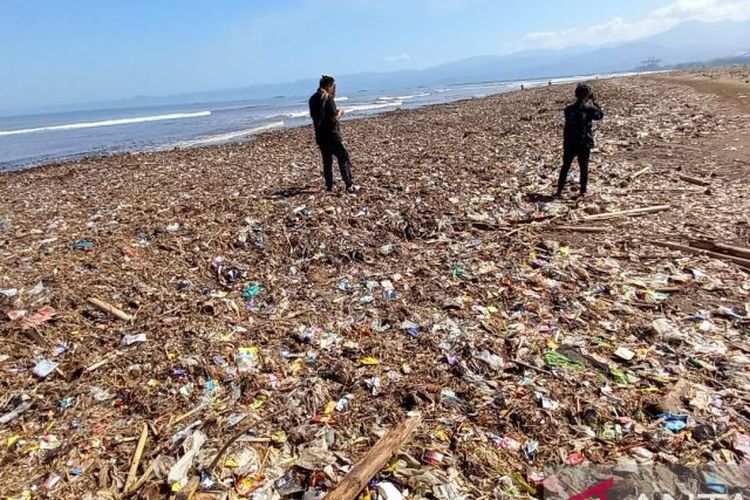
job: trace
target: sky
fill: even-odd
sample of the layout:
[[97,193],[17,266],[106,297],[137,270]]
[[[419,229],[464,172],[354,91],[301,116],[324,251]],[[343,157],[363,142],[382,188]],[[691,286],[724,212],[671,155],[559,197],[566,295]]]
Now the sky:
[[324,72],[340,75],[363,72],[424,68],[468,57],[533,49],[557,48],[627,41],[658,33],[687,20],[750,20],[750,0],[601,0],[586,2],[551,0],[65,0],[0,0],[0,110],[146,96],[155,96],[234,88],[315,77]]

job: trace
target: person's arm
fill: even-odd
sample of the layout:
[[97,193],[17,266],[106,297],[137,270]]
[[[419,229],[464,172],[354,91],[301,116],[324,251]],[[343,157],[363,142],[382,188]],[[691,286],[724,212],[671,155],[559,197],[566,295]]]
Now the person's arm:
[[597,121],[604,119],[604,114],[602,110],[598,104],[593,100],[591,100],[586,103],[586,111],[589,119]]
[[325,111],[326,118],[334,122],[337,122],[340,115],[340,113],[337,107],[334,99],[331,95],[327,97]]

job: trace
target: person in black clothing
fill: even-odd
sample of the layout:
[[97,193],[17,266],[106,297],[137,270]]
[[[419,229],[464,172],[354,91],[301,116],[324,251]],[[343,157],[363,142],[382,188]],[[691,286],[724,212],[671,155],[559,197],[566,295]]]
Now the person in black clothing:
[[577,101],[565,108],[564,148],[563,163],[559,177],[556,195],[558,197],[562,196],[566,180],[573,161],[577,156],[580,169],[580,196],[585,196],[587,190],[588,174],[588,167],[591,149],[594,145],[592,122],[603,119],[604,115],[601,109],[595,100],[593,92],[589,86],[581,84],[576,89],[575,93]]
[[337,158],[341,176],[346,186],[347,192],[353,193],[357,190],[353,183],[349,154],[343,143],[338,121],[344,113],[336,107],[335,96],[336,89],[334,77],[323,75],[320,80],[318,91],[309,100],[310,114],[314,125],[316,142],[322,154],[326,189],[329,193],[333,191],[333,156]]

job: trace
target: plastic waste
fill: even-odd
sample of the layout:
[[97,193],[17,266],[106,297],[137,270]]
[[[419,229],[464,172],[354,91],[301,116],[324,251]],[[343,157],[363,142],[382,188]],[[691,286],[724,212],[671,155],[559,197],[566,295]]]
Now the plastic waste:
[[671,413],[669,412],[667,413],[658,414],[658,418],[662,420],[665,428],[673,432],[679,432],[687,428],[688,419],[687,415]]
[[44,358],[37,361],[32,371],[37,377],[41,378],[45,378],[57,369],[60,363]]
[[80,240],[76,241],[73,245],[74,250],[84,250],[84,251],[93,249],[95,245],[93,241],[84,239]]
[[380,481],[377,486],[377,490],[378,494],[382,500],[403,500],[404,496],[402,494],[394,484],[386,481]]
[[260,285],[256,284],[248,286],[244,289],[242,294],[243,298],[248,299],[253,299],[261,293],[263,289]]
[[504,360],[499,356],[492,353],[485,349],[481,351],[473,353],[474,358],[484,362],[492,369],[496,371],[502,370],[504,366]]
[[142,343],[147,341],[146,333],[139,333],[141,334],[129,335],[125,335],[122,339],[120,345],[124,347],[132,345],[136,343]]
[[193,464],[193,461],[206,441],[206,436],[201,430],[196,430],[185,441],[183,445],[185,453],[171,468],[168,475],[168,482],[171,484],[177,483],[183,485],[187,480],[188,473]]
[[253,346],[249,347],[245,347],[239,348],[237,355],[235,357],[235,361],[238,367],[238,371],[242,373],[257,370],[259,366],[258,348]]

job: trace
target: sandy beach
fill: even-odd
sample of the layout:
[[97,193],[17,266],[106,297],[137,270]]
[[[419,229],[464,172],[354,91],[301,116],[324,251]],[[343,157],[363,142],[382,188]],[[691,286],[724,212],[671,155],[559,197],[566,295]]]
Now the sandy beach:
[[[235,495],[245,486],[263,498],[300,496],[307,488],[331,489],[386,431],[418,411],[421,423],[382,476],[417,498],[477,498],[538,488],[545,467],[587,464],[740,461],[750,453],[750,253],[750,114],[750,70],[735,68],[591,82],[607,117],[597,128],[588,198],[578,202],[573,179],[563,201],[551,200],[561,158],[562,110],[572,96],[574,85],[553,86],[343,122],[343,131],[361,193],[353,195],[325,195],[319,156],[309,127],[271,132],[242,143],[194,149],[119,155],[0,174],[0,456],[0,495],[66,498],[121,498],[126,493],[149,499],[200,491],[199,476],[233,434],[256,421],[264,420],[225,450],[211,476]],[[178,435],[187,428],[205,433],[206,440],[180,486],[167,479],[173,464],[186,454]],[[127,476],[143,428],[148,436],[132,481]],[[665,412],[685,416],[686,428],[675,432],[664,425]],[[116,315],[92,304],[92,298],[114,307]]]

